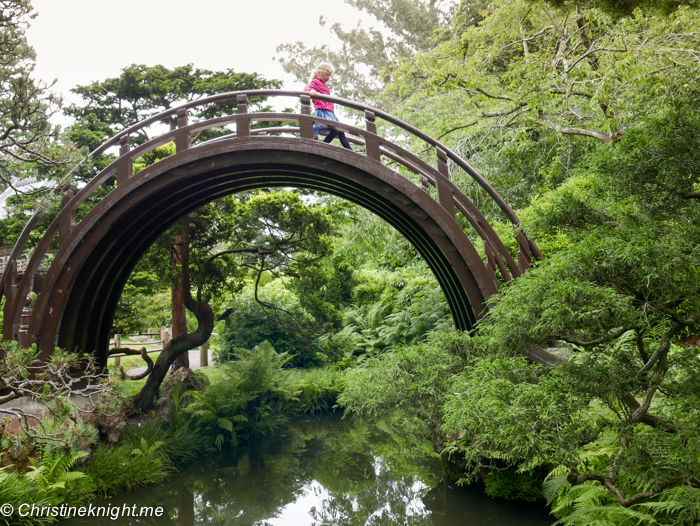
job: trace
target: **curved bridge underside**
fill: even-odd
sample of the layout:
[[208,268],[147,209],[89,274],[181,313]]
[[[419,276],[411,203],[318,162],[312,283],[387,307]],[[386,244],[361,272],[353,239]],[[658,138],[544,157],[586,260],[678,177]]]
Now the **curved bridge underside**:
[[[55,337],[58,346],[90,352],[107,348],[115,308],[125,282],[141,256],[158,236],[181,216],[218,197],[255,188],[281,186],[301,187],[330,193],[361,205],[386,220],[412,242],[434,272],[447,298],[457,327],[467,329],[474,324],[485,300],[478,284],[466,261],[486,271],[480,258],[454,219],[443,210],[431,208],[432,199],[419,189],[410,192],[412,184],[379,164],[359,166],[354,157],[333,146],[323,145],[328,156],[318,155],[318,143],[301,148],[298,140],[284,138],[263,141],[252,138],[226,147],[220,146],[190,150],[184,155],[169,159],[157,171],[138,176],[100,203],[72,234],[65,251],[59,253],[60,264],[53,266],[46,278],[46,285],[52,293],[37,304],[29,332],[42,348],[52,349]],[[470,304],[469,291],[476,303],[476,309]]]
[[[374,129],[367,131],[340,124],[343,129],[363,137],[367,155],[349,151],[314,140],[310,134],[311,117],[298,116],[302,137],[252,136],[240,124],[238,134],[190,148],[189,129],[184,121],[187,142],[180,135],[152,141],[151,148],[175,138],[179,152],[131,176],[130,167],[139,149],[131,157],[122,137],[122,156],[91,183],[95,187],[116,173],[118,184],[76,226],[73,217],[93,188],[84,188],[77,196],[66,198],[63,209],[41,241],[21,282],[11,271],[4,274],[2,285],[6,300],[3,336],[27,344],[36,342],[45,358],[55,346],[98,355],[99,362],[106,363],[113,317],[124,286],[136,263],[156,238],[183,215],[219,197],[256,188],[297,187],[329,193],[359,204],[390,223],[415,246],[435,275],[446,296],[457,329],[470,329],[484,312],[487,299],[498,291],[497,270],[507,282],[525,269],[531,253],[537,255],[536,245],[518,232],[520,269],[480,213],[439,169],[423,168],[420,160],[377,136]],[[59,232],[59,250],[44,280],[32,313],[20,315],[31,277],[51,243]],[[396,160],[399,151],[407,160],[404,165],[419,173],[423,185],[418,185],[381,163],[380,152]],[[488,259],[485,264],[457,221],[455,210],[462,212],[483,240]],[[426,180],[438,190],[439,200],[432,198]],[[128,173],[121,171],[128,156]],[[13,255],[16,259],[21,247],[16,246]]]

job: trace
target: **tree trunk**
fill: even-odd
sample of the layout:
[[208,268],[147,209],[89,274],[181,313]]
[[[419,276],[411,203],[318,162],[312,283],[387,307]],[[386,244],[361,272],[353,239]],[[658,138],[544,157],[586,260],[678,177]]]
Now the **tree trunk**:
[[[181,250],[182,236],[178,236],[174,245],[173,244],[172,262],[174,273],[179,276],[177,283],[171,283],[172,323],[172,337],[174,338],[182,334],[187,332],[186,314],[184,301],[181,256]],[[173,365],[173,370],[183,367],[189,368],[189,364],[188,353],[185,352],[178,356]]]
[[192,348],[196,348],[206,342],[213,332],[214,322],[213,310],[205,301],[199,300],[195,314],[198,321],[197,331],[191,333],[186,332],[172,339],[161,353],[146,381],[145,385],[134,399],[133,406],[133,412],[142,412],[150,409],[158,393],[161,384],[170,368],[178,356]]

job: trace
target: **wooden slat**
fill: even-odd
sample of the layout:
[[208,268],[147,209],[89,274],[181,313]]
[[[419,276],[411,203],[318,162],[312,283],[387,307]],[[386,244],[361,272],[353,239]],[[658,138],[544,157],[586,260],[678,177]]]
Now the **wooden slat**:
[[[189,133],[186,130],[175,136],[176,151],[179,152],[189,149],[191,145]],[[188,113],[186,108],[178,110],[177,115],[177,128],[183,128],[188,126]]]

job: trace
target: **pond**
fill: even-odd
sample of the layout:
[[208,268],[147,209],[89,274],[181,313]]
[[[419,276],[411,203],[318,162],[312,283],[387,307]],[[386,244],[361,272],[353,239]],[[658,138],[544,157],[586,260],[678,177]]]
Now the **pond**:
[[162,507],[161,517],[75,518],[61,522],[64,526],[93,525],[99,526],[156,525],[197,526],[201,525],[300,526],[362,525],[375,526],[397,525],[428,526],[456,525],[529,526],[549,526],[553,521],[544,507],[527,506],[488,498],[479,487],[458,487],[447,479],[441,463],[428,444],[402,435],[381,422],[374,425],[340,418],[339,414],[301,418],[293,421],[275,435],[237,449],[234,453],[206,458],[183,467],[181,472],[162,485],[142,488],[89,503],[109,509],[120,508]]

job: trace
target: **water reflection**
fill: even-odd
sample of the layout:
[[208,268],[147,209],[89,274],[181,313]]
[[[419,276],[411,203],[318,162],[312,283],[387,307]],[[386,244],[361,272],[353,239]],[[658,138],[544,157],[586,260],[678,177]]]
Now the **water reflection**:
[[479,490],[455,488],[445,482],[440,462],[431,452],[429,445],[398,434],[385,428],[383,432],[366,424],[342,420],[336,415],[299,420],[286,428],[284,434],[251,444],[224,458],[210,458],[187,466],[180,475],[162,486],[142,488],[91,504],[100,506],[162,506],[166,512],[160,517],[122,517],[115,521],[109,518],[71,519],[62,523],[67,526],[90,525],[103,526],[110,525],[199,526],[203,525],[250,526],[406,526],[477,525],[481,524],[500,525],[544,526],[552,523],[544,510],[518,507],[508,503],[489,499]]

